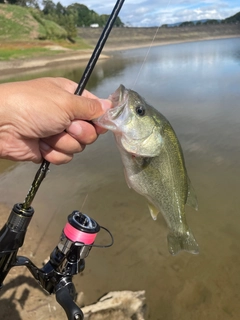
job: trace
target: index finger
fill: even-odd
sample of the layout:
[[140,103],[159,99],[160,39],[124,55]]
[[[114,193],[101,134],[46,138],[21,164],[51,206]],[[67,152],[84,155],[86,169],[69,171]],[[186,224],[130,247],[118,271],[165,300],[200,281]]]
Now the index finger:
[[[60,87],[66,91],[70,93],[74,93],[76,91],[78,84],[75,82],[69,79],[64,78],[60,77],[56,77],[58,78],[53,78],[51,79],[56,85]],[[87,98],[95,99],[99,98],[87,90],[85,89],[82,94],[81,96],[83,96]]]
[[82,96],[87,97],[85,98],[97,99],[99,98],[87,90],[84,90],[82,94]]

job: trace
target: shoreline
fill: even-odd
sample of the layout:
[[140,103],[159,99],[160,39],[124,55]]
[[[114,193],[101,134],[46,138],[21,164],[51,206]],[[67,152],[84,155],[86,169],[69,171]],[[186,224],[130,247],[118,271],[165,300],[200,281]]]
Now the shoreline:
[[[92,50],[79,50],[72,52],[62,53],[52,56],[38,57],[23,59],[19,59],[8,61],[4,61],[0,62],[0,80],[8,79],[13,76],[20,75],[26,72],[30,73],[34,73],[43,70],[50,69],[55,66],[61,66],[64,61],[65,64],[69,64],[73,65],[75,63],[84,63],[90,59],[92,52]],[[109,57],[102,53],[99,59],[106,59]]]
[[[72,52],[69,51],[52,56],[38,57],[23,59],[19,59],[8,61],[0,61],[0,80],[5,80],[10,78],[14,76],[19,76],[26,73],[34,73],[45,70],[50,69],[54,67],[58,67],[62,66],[62,63],[73,66],[75,64],[85,64],[90,58],[92,54],[93,50],[80,50]],[[115,52],[141,48],[161,46],[184,43],[199,41],[205,41],[238,38],[240,37],[240,35],[225,35],[221,36],[209,36],[197,38],[193,38],[177,40],[170,40],[157,41],[153,43],[149,42],[148,43],[136,44],[129,45],[129,44],[115,47],[111,46],[106,46],[103,51],[99,58],[101,60],[110,58],[112,52]]]

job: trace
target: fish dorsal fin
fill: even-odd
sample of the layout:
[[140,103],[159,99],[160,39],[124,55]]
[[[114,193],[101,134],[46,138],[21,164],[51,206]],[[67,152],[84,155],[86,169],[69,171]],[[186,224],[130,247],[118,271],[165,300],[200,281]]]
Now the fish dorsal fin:
[[128,152],[133,154],[137,154],[138,156],[147,157],[155,157],[159,155],[161,150],[162,138],[160,133],[156,126],[155,128],[154,126],[152,133],[147,137],[146,138],[137,140],[138,139],[132,139],[132,138],[125,135],[122,136],[121,141],[123,148]]
[[190,180],[188,176],[188,194],[186,204],[192,207],[197,211],[198,209],[198,205],[197,198],[194,188],[193,188]]
[[157,220],[157,217],[159,213],[159,211],[152,203],[148,202],[148,207],[151,215],[153,219],[153,220]]

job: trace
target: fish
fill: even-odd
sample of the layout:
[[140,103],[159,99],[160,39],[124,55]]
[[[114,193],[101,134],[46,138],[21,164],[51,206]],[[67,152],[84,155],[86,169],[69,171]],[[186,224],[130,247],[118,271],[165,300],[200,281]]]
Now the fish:
[[187,223],[185,209],[185,203],[198,210],[197,198],[187,173],[182,149],[176,134],[169,121],[161,113],[148,103],[136,92],[121,85],[109,98],[112,101],[113,107],[105,112],[102,116],[94,120],[95,124],[113,132],[122,159],[126,181],[128,186],[147,199],[149,210],[153,219],[156,220],[159,213],[161,212],[169,229],[167,237],[169,253],[175,255],[183,250],[193,254],[199,253],[199,246],[190,228]]

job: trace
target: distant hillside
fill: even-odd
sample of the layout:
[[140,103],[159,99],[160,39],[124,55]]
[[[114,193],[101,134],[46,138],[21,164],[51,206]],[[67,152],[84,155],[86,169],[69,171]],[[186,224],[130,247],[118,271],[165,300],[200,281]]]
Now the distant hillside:
[[172,24],[166,24],[161,27],[183,27],[187,26],[204,25],[211,25],[228,24],[232,24],[232,23],[236,24],[240,23],[240,12],[236,14],[225,19],[206,19],[200,20],[188,21],[180,22]]
[[222,20],[226,23],[236,23],[236,24],[240,23],[240,12],[238,12],[238,13],[230,17],[225,19],[226,20]]

